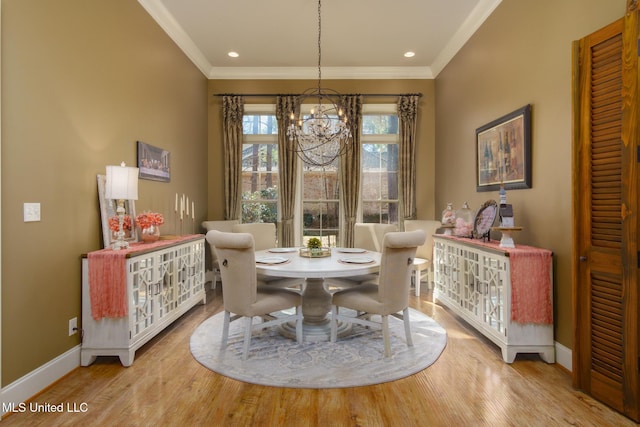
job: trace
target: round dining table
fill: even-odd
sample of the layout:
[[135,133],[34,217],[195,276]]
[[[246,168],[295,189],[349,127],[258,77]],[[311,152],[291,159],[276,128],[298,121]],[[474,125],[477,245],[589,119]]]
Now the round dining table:
[[[330,256],[318,257],[311,257],[301,256],[299,248],[275,248],[256,252],[256,270],[259,275],[270,277],[298,278],[305,279],[305,284],[302,290],[302,306],[304,339],[311,342],[320,341],[328,341],[330,337],[330,320],[328,315],[331,310],[331,293],[324,279],[337,278],[345,278],[370,275],[378,272],[380,267],[381,253],[355,248],[330,248]],[[284,324],[283,333],[288,336],[295,337],[295,324]],[[341,323],[337,326],[339,336],[347,334],[351,325]]]

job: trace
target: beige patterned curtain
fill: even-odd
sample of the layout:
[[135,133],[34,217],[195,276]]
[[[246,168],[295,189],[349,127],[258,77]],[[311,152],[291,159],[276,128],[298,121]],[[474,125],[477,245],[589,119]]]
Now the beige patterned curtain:
[[399,97],[398,103],[399,129],[399,151],[400,193],[402,197],[403,215],[402,221],[416,218],[416,157],[415,159],[417,118],[419,95],[404,95]]
[[348,143],[353,145],[341,156],[340,171],[340,176],[341,194],[345,215],[344,234],[342,238],[342,245],[346,247],[353,247],[354,243],[354,227],[357,217],[358,201],[359,203],[361,156],[360,135],[362,123],[362,102],[363,97],[360,95],[348,95],[342,97],[341,102],[344,108],[347,120],[350,126],[351,135],[348,140]]
[[279,189],[279,194],[281,205],[281,221],[280,240],[279,245],[283,247],[290,247],[295,245],[294,226],[295,203],[297,168],[297,156],[295,148],[295,141],[289,139],[286,133],[290,123],[290,113],[296,110],[297,106],[297,96],[278,96],[276,102],[276,116],[278,125]]
[[243,131],[242,125],[244,106],[244,100],[242,96],[223,96],[223,133],[224,167],[225,220],[237,220],[241,219],[241,183]]

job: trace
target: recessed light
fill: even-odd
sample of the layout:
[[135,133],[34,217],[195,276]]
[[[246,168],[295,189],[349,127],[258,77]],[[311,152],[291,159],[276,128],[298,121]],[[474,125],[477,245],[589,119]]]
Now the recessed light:
[[228,51],[228,56],[234,58],[240,57],[238,56],[240,55],[236,52],[233,51],[229,52]]
[[415,56],[415,52],[409,51],[407,52],[405,52],[404,55],[405,57],[410,58]]

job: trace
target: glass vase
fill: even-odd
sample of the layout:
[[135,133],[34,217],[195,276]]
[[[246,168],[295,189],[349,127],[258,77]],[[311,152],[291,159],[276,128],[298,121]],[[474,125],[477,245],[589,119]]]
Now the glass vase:
[[158,240],[160,236],[160,231],[159,226],[155,225],[150,226],[145,228],[141,228],[141,232],[140,237],[141,241],[145,243],[150,243],[154,242]]
[[461,237],[472,237],[473,233],[474,224],[475,216],[475,212],[469,208],[468,203],[464,202],[462,208],[458,209],[455,214],[455,222],[454,235]]
[[455,219],[456,217],[455,212],[453,209],[452,203],[448,203],[446,208],[443,210],[442,215],[441,222],[443,225],[447,225],[451,226],[455,225]]

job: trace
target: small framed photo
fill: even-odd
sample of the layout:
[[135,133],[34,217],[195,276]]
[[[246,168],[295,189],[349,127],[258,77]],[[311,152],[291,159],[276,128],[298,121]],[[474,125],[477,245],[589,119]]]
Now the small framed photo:
[[506,189],[524,189],[531,188],[531,105],[529,104],[481,127],[476,130],[477,184],[477,191],[498,191],[502,183]]
[[150,145],[140,141],[137,141],[137,166],[139,169],[139,178],[144,179],[167,182],[170,182],[170,152],[161,148]]

